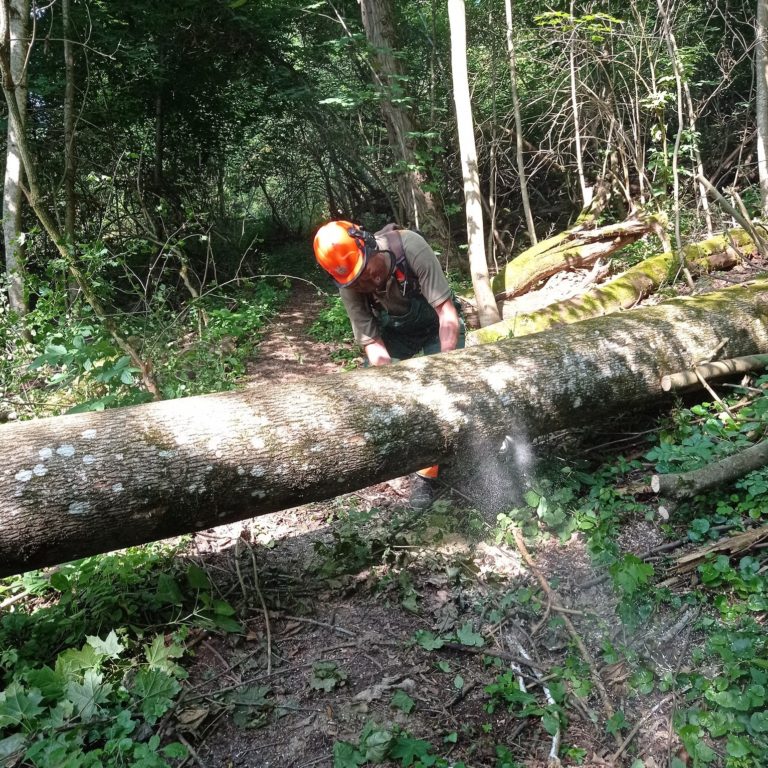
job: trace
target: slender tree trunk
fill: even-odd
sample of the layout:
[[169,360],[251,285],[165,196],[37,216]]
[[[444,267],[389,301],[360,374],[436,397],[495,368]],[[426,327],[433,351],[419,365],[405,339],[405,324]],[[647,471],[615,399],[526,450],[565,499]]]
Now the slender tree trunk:
[[[37,182],[36,169],[32,159],[23,129],[23,123],[16,98],[17,88],[11,72],[11,42],[9,30],[6,26],[5,36],[0,38],[0,75],[4,97],[7,106],[9,123],[13,126],[17,140],[18,153],[27,182],[27,187],[24,191],[30,206],[67,265],[68,269],[91,308],[119,348],[123,350],[140,370],[143,383],[147,390],[159,399],[159,391],[150,367],[141,357],[133,345],[123,336],[115,323],[105,310],[86,278],[73,259],[71,251],[53,217],[41,201],[41,193]],[[0,0],[0,18],[9,19],[8,0]]]
[[[8,281],[9,308],[21,315],[26,314],[27,308],[24,292],[24,247],[22,235],[23,175],[23,166],[19,150],[17,128],[12,122],[8,120],[7,135],[6,165],[4,181],[3,210],[3,234],[5,253],[5,265]],[[0,7],[0,39],[7,42],[9,49],[9,66],[15,87],[13,96],[18,110],[21,130],[25,127],[27,114],[26,61],[28,49],[30,5],[29,0],[6,0]]]
[[634,408],[664,396],[660,382],[663,375],[689,367],[717,350],[727,358],[768,351],[768,283],[764,282],[562,327],[542,334],[406,361],[400,364],[250,390],[174,400],[100,412],[0,425],[0,576],[333,497],[454,457],[464,466],[473,457],[483,457],[508,434],[518,446],[530,449],[531,438],[560,428],[592,423],[611,410]]
[[768,0],[757,0],[756,42],[755,55],[756,95],[756,114],[757,136],[758,166],[763,218],[768,221]]
[[403,170],[398,173],[398,195],[409,225],[422,229],[429,236],[437,238],[445,248],[451,248],[447,223],[441,208],[432,195],[422,189],[425,179],[424,173],[416,169],[418,165],[413,137],[415,130],[410,114],[394,100],[403,92],[403,70],[393,53],[397,49],[393,18],[392,0],[360,0],[362,19],[368,41],[375,51],[376,63],[373,74],[382,92],[381,107],[396,161],[402,164]]
[[532,245],[537,244],[537,239],[528,192],[527,177],[525,166],[523,147],[522,123],[517,80],[516,54],[514,40],[514,31],[512,5],[512,0],[505,0],[506,27],[506,39],[510,65],[511,87],[511,93],[514,115],[516,138],[516,158],[522,201],[528,234]]
[[582,210],[587,209],[592,201],[592,191],[587,185],[584,171],[578,98],[577,89],[577,70],[575,53],[576,39],[576,21],[574,13],[574,0],[570,2],[570,14],[573,27],[569,49],[569,67],[571,104],[574,126],[574,145],[576,157],[577,170],[581,194],[581,204]]
[[454,95],[464,187],[469,257],[470,266],[480,325],[485,326],[499,321],[500,317],[490,284],[485,251],[482,203],[470,96],[467,72],[466,49],[466,29],[464,0],[448,0],[449,19],[451,31],[452,71]]
[[73,48],[71,37],[72,32],[70,20],[70,12],[71,0],[62,0],[62,20],[64,43],[65,81],[65,90],[63,112],[65,149],[64,180],[65,202],[65,222],[64,233],[69,243],[73,245],[75,241],[76,213],[75,186],[76,161],[75,150],[75,68]]

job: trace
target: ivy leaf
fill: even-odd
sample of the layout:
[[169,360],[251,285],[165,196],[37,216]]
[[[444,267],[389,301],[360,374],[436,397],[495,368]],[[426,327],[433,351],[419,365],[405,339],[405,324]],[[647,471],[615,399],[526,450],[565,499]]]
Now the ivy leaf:
[[20,725],[22,722],[32,720],[45,709],[38,706],[43,697],[37,689],[32,688],[27,692],[19,683],[13,682],[0,695],[0,727]]
[[120,643],[114,630],[113,629],[103,641],[98,636],[87,636],[86,641],[98,654],[113,659],[117,659],[125,649]]
[[103,684],[103,675],[94,669],[87,669],[84,675],[82,684],[76,681],[68,682],[65,690],[68,699],[74,704],[76,712],[85,723],[93,719],[99,710],[99,705],[106,702],[112,689],[112,684]]
[[169,708],[174,698],[181,688],[179,682],[159,669],[140,669],[136,676],[132,692],[139,700],[139,704],[143,715],[149,724],[154,724]]
[[471,622],[466,622],[457,631],[457,637],[461,645],[482,647],[485,643],[484,638],[479,634],[474,632]]

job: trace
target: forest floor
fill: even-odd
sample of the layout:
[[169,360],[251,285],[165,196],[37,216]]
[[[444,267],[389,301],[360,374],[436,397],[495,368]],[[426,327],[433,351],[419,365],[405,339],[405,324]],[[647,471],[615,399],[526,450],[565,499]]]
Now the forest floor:
[[[652,664],[660,676],[686,667],[696,638],[683,612],[660,610],[631,636],[617,618],[615,588],[592,564],[582,535],[540,537],[527,564],[518,549],[494,540],[495,515],[476,512],[484,507],[448,488],[430,512],[416,514],[407,507],[409,478],[399,478],[332,500],[288,510],[195,534],[185,555],[207,570],[221,596],[238,607],[245,634],[203,633],[195,637],[188,684],[176,711],[178,733],[195,749],[185,764],[221,768],[240,766],[272,768],[346,767],[375,762],[395,736],[399,761],[380,763],[385,766],[434,765],[429,755],[443,755],[445,764],[495,768],[547,766],[553,740],[542,725],[542,718],[513,715],[502,697],[519,677],[543,708],[542,686],[554,668],[573,681],[564,712],[568,722],[559,749],[562,765],[667,767],[680,748],[670,723],[677,702],[673,695],[628,696],[626,662],[607,651],[617,644]],[[288,305],[267,332],[244,385],[271,386],[290,379],[324,375],[340,367],[329,359],[334,346],[313,341],[306,333],[323,302],[311,285],[297,282]],[[664,543],[658,524],[639,517],[623,521],[620,546],[638,556]],[[620,709],[629,723],[620,737],[606,733],[606,721]],[[556,589],[549,597],[539,589],[538,576]],[[577,636],[594,663],[575,649]]]

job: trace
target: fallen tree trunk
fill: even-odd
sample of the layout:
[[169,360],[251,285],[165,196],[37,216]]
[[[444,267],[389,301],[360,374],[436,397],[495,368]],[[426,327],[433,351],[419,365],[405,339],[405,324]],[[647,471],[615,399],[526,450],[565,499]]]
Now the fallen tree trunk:
[[651,489],[663,498],[676,500],[687,499],[723,484],[739,478],[768,464],[768,440],[756,444],[745,450],[698,469],[686,472],[654,475],[651,480]]
[[508,299],[524,293],[537,283],[561,271],[589,266],[649,233],[658,225],[653,217],[635,217],[620,223],[593,229],[578,228],[561,233],[528,249],[512,260],[493,280],[492,287],[497,300]]
[[662,396],[661,376],[686,368],[718,351],[727,358],[768,351],[768,280],[707,295],[566,326],[541,334],[346,374],[338,374],[251,391],[218,394],[4,425],[0,434],[0,576],[191,531],[336,496],[459,456],[466,462],[497,448],[506,434],[522,446],[533,437],[559,428],[594,422],[600,413],[639,406]]
[[[521,313],[502,321],[471,332],[467,340],[468,346],[493,342],[511,336],[521,336],[546,330],[554,326],[609,314],[624,309],[629,309],[656,290],[665,281],[673,279],[680,266],[680,257],[676,254],[668,252],[644,260],[613,280],[590,289],[582,296],[560,302],[530,313]],[[748,234],[742,230],[735,230],[685,247],[682,254],[684,264],[695,274],[702,274],[715,270],[731,269],[746,255],[755,254],[756,247]]]

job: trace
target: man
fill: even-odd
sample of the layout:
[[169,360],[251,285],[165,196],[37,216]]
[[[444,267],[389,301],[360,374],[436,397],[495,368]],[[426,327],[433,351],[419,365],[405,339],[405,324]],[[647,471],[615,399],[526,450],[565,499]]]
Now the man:
[[[453,295],[436,255],[424,238],[416,232],[388,227],[374,235],[348,221],[332,221],[319,228],[314,240],[314,251],[317,262],[331,277],[339,288],[341,298],[351,322],[356,342],[363,347],[369,365],[384,365],[422,353],[432,354],[464,347],[464,326],[457,310]],[[410,503],[415,509],[426,509],[433,502],[438,468],[434,466],[420,471],[412,478]]]

